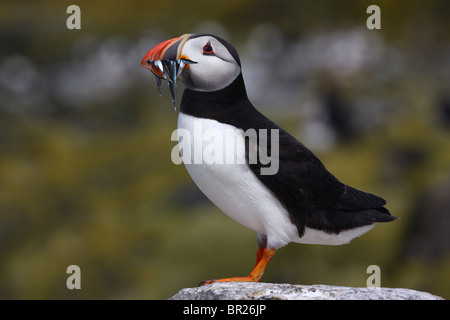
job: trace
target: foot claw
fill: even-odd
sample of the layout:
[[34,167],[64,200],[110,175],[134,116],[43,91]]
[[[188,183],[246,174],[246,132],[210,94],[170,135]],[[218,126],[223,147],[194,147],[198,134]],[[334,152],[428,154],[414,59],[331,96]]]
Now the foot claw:
[[260,280],[260,278],[255,279],[255,278],[251,276],[246,276],[248,277],[238,277],[219,279],[207,280],[200,282],[198,286],[202,286],[218,282],[259,282]]
[[217,281],[215,280],[203,280],[205,281],[201,281],[197,286],[198,287],[214,283]]

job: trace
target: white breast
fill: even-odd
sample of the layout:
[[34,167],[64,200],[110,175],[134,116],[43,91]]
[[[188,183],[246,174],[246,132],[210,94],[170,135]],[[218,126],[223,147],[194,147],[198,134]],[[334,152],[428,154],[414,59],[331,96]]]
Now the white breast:
[[[290,242],[297,234],[297,229],[290,221],[287,211],[274,195],[250,170],[245,161],[245,149],[236,146],[243,146],[243,134],[233,126],[208,119],[201,119],[180,113],[178,121],[178,129],[185,129],[181,133],[191,132],[191,150],[181,150],[182,158],[188,172],[201,191],[219,208],[230,217],[248,228],[262,234],[267,235],[269,247],[278,248]],[[215,156],[213,146],[222,146],[223,163],[212,163],[219,158],[211,159],[211,155]],[[218,141],[218,133],[222,135],[222,143]],[[212,134],[215,138],[208,141],[203,141],[208,139]],[[186,148],[181,140],[179,146]],[[203,157],[200,162],[200,149]]]
[[331,235],[321,231],[307,228],[303,237],[299,238],[296,226],[290,221],[288,212],[272,192],[258,179],[245,162],[244,138],[242,132],[235,127],[212,120],[193,117],[180,112],[178,120],[178,135],[180,151],[183,162],[188,172],[201,191],[220,209],[231,218],[250,229],[267,236],[267,246],[277,249],[292,241],[303,243],[336,245],[349,242],[352,238],[366,232],[370,228],[362,228],[353,232],[346,232],[339,235]]

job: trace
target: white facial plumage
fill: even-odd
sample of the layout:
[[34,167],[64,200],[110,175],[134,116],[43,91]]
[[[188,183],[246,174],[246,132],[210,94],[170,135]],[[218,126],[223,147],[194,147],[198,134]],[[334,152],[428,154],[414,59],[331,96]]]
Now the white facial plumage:
[[[191,60],[196,62],[196,64],[191,64],[188,69],[181,74],[180,79],[188,89],[199,91],[208,91],[206,92],[216,91],[224,88],[233,82],[241,72],[241,68],[225,46],[215,38],[211,36],[202,36],[190,39],[184,44],[181,55],[187,57]],[[212,52],[208,51],[212,48]]]

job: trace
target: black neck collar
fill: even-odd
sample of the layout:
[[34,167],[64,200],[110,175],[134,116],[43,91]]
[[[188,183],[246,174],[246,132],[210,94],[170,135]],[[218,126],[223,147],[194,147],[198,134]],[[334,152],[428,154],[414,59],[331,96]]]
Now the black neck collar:
[[242,112],[246,105],[252,106],[248,99],[242,74],[241,72],[236,79],[228,86],[220,90],[212,92],[207,92],[197,91],[189,89],[185,89],[182,97],[180,109],[182,113],[201,118],[205,118],[218,120],[227,114],[230,114],[238,111]]

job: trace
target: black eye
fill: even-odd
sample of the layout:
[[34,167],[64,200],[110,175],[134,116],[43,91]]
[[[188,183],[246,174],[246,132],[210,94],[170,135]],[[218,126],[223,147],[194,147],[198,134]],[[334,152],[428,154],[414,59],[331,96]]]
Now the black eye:
[[212,46],[210,42],[209,41],[204,45],[203,50],[203,54],[206,55],[214,55],[214,51]]

